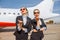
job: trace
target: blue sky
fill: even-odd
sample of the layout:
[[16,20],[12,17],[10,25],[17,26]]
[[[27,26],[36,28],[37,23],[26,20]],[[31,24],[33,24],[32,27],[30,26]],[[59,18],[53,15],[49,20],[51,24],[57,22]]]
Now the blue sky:
[[53,10],[54,13],[59,13],[60,15],[60,0],[55,0]]
[[7,8],[5,7],[10,8],[19,8],[23,6],[30,7],[34,6],[41,2],[43,0],[0,0],[0,7],[4,7]]
[[[0,0],[0,8],[19,8],[23,6],[30,7],[34,6],[40,3],[42,0]],[[53,9],[54,14],[55,13],[59,13],[60,15],[60,0],[53,0],[55,1]]]

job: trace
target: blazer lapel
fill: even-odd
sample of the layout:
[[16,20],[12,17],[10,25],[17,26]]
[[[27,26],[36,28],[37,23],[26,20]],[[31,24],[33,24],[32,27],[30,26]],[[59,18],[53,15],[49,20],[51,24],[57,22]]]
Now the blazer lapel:
[[37,24],[37,22],[34,18],[33,21],[36,26]]
[[26,25],[27,24],[29,23],[29,18],[27,17]]

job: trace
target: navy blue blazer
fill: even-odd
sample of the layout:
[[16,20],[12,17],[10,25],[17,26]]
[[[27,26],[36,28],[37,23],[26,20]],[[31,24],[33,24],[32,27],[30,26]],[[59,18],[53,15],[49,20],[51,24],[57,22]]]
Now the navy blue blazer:
[[[44,19],[40,18],[42,24],[40,25],[40,29],[41,28],[45,27],[47,29],[46,25],[43,20]],[[32,28],[38,30],[36,29],[37,23],[37,22],[34,18],[32,21],[33,26],[34,27]]]
[[[31,20],[28,16],[27,18],[27,22],[24,26],[24,24],[22,25],[25,29],[26,27],[28,32],[26,33],[30,32],[32,25],[31,24]],[[16,21],[16,31],[20,33],[24,30],[20,30],[19,32],[18,28],[18,24],[17,26],[18,22],[19,24],[18,20],[24,21],[23,20],[22,16],[17,16]]]

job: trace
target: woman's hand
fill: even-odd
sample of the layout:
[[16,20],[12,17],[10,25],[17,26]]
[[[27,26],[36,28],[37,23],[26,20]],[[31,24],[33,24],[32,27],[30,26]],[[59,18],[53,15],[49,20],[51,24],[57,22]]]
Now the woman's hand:
[[40,31],[44,31],[44,28],[41,28]]
[[19,22],[18,25],[21,29],[22,27],[23,21],[19,20],[17,21]]
[[33,29],[33,32],[37,32],[37,30],[35,29]]
[[23,22],[24,21],[18,20],[18,21],[21,25]]

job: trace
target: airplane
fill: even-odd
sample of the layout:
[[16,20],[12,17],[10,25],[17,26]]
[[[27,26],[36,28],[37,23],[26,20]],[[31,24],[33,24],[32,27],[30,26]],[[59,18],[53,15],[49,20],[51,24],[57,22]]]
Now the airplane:
[[[60,15],[52,12],[53,10],[54,1],[52,0],[44,0],[37,5],[33,7],[29,7],[27,8],[29,12],[29,15],[28,15],[32,20],[34,18],[33,11],[35,9],[39,9],[40,11],[40,17],[44,19],[50,18],[53,17],[58,16]],[[7,8],[0,8],[0,27],[9,27],[16,26],[15,19],[16,21],[16,17],[21,15],[20,10],[21,9],[17,9]]]

